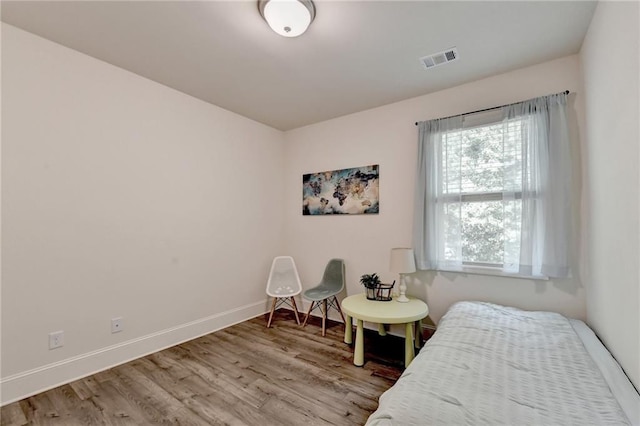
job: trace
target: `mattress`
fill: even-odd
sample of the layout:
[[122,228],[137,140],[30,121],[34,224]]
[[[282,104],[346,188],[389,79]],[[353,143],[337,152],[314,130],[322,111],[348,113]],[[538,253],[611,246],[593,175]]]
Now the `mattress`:
[[[587,349],[580,336],[591,332],[583,330],[584,323],[568,319],[559,314],[548,312],[530,312],[482,302],[459,302],[453,306],[441,320],[438,329],[392,388],[380,396],[378,409],[366,421],[369,426],[408,425],[615,425],[636,424],[634,411],[640,406],[640,397],[625,377],[615,388],[629,391],[625,396],[615,395],[600,368],[590,353],[603,349]],[[628,386],[620,385],[626,379]]]

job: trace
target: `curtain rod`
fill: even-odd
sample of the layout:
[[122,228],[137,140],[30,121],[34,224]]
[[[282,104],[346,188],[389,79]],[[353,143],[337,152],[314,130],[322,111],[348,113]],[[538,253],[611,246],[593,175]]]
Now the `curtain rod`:
[[[484,112],[488,111],[502,108],[506,107],[520,103],[525,101],[519,101],[521,102],[516,102],[499,106],[482,109],[465,113],[452,115],[447,117],[441,118],[439,119],[446,119],[458,116],[467,115]],[[568,89],[563,92],[556,93],[558,94],[563,93],[567,95],[571,92]],[[416,127],[419,123],[420,122],[415,122]]]

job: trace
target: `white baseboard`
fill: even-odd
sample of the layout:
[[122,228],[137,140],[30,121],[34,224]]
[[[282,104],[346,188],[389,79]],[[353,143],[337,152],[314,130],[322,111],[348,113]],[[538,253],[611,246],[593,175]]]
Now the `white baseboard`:
[[144,336],[73,357],[64,360],[12,375],[0,379],[0,407],[8,404],[127,362],[176,345],[264,314],[266,309],[266,299],[259,302],[237,308]]

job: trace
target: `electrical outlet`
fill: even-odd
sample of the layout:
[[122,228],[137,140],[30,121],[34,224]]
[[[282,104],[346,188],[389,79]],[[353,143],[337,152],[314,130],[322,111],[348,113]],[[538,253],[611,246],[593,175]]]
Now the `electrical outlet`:
[[123,329],[123,318],[121,317],[116,317],[118,318],[113,318],[111,321],[111,332],[114,333],[121,332]]
[[64,331],[59,331],[55,332],[49,333],[49,350],[61,347],[64,345]]

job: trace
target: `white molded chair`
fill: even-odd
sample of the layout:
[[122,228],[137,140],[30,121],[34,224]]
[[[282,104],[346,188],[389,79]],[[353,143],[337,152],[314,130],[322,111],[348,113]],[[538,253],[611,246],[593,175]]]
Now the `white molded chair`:
[[297,308],[294,296],[299,295],[302,290],[301,283],[293,258],[289,256],[279,256],[273,259],[266,290],[268,296],[273,297],[273,301],[268,321],[267,327],[269,328],[271,324],[274,311],[284,303],[293,309],[298,326],[300,322]]

